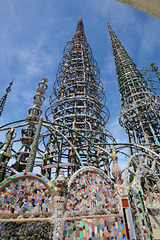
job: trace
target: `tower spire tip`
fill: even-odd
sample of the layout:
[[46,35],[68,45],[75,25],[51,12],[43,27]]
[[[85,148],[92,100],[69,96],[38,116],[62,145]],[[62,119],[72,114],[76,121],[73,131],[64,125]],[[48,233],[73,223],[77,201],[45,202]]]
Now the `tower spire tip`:
[[77,26],[76,33],[84,33],[84,28],[81,16],[80,15],[79,20]]

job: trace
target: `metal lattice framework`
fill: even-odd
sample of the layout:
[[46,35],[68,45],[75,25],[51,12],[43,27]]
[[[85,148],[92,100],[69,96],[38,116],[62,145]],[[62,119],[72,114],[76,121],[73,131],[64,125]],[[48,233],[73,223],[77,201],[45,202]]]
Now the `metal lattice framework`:
[[154,93],[155,96],[156,94],[158,99],[159,98],[160,88],[160,82],[156,74],[153,70],[149,70],[145,68],[144,67],[141,71],[142,75],[147,82],[153,94]]
[[154,71],[156,73],[157,77],[159,80],[160,83],[160,72],[158,71],[158,67],[154,64],[156,63],[151,62],[149,58],[150,64],[151,68],[152,66],[152,71]]
[[[121,126],[125,129],[128,135],[129,142],[133,143],[145,145],[149,148],[159,152],[160,136],[160,102],[159,97],[152,92],[147,83],[140,72],[137,67],[129,56],[114,32],[109,23],[108,22],[108,26],[110,34],[113,52],[118,80],[120,96],[121,96],[122,108],[120,115],[119,121]],[[135,152],[131,151],[131,155]]]
[[[46,91],[47,87],[47,78],[42,78],[41,82],[38,83],[37,93],[33,97],[33,106],[28,109],[28,113],[26,118],[22,120],[15,121],[4,125],[0,127],[1,132],[7,131],[5,135],[5,142],[0,144],[0,182],[10,176],[16,173],[24,171],[32,172],[35,165],[36,153],[38,148],[38,144],[42,122],[42,116],[41,118],[42,111],[41,107],[45,99],[44,95]],[[21,142],[21,147],[17,150],[15,146],[15,142]],[[12,158],[14,162],[11,166],[9,162]],[[21,135],[19,140],[19,132],[21,128]],[[20,123],[25,121],[27,123],[20,124]],[[36,129],[37,122],[38,125]],[[27,126],[24,128],[21,127]]]
[[[102,83],[100,79],[100,73],[96,61],[92,55],[92,51],[86,39],[82,20],[80,17],[77,27],[76,32],[72,40],[67,43],[64,49],[63,56],[59,66],[54,86],[54,93],[56,97],[54,100],[52,94],[50,98],[50,106],[46,112],[46,118],[52,122],[52,126],[56,126],[56,134],[55,132],[50,136],[46,145],[46,149],[44,161],[43,174],[50,174],[46,176],[51,178],[51,168],[56,168],[57,172],[59,171],[59,167],[63,167],[68,173],[70,175],[81,166],[91,164],[100,167],[105,167],[108,163],[108,154],[103,152],[109,139],[114,140],[110,133],[105,131],[104,127],[109,117],[109,112],[105,105],[105,94]],[[72,150],[74,145],[75,151]],[[45,173],[47,168],[47,173]]]

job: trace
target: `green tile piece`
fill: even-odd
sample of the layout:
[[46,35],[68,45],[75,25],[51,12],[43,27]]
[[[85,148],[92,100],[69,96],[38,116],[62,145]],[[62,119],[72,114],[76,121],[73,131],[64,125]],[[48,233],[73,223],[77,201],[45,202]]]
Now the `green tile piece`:
[[141,219],[145,218],[143,217],[143,213],[140,213],[140,214]]
[[112,234],[111,232],[110,236],[114,236],[114,231],[112,231]]
[[100,225],[99,219],[96,219],[96,224],[97,226]]
[[89,224],[87,223],[85,223],[85,229],[88,233],[89,229]]
[[148,235],[149,234],[145,233],[145,240],[149,240]]
[[110,222],[115,222],[115,218],[111,218]]
[[82,228],[84,223],[83,221],[80,221],[79,226],[80,227]]
[[71,230],[68,230],[68,234],[72,234],[73,233],[73,229],[69,229]]
[[84,239],[84,235],[83,231],[80,231],[80,239]]

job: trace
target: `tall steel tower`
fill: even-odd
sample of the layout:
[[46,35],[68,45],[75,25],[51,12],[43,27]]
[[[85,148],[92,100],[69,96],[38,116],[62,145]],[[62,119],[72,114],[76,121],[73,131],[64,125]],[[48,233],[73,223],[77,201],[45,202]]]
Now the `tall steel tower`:
[[7,97],[8,93],[11,91],[11,87],[13,84],[13,80],[9,83],[9,87],[7,89],[6,87],[6,92],[2,98],[0,100],[0,117],[3,111],[4,107]]
[[[108,24],[112,46],[116,69],[118,79],[119,89],[122,105],[122,109],[120,115],[119,121],[121,126],[125,129],[128,135],[128,139],[129,143],[133,143],[145,145],[149,148],[159,153],[160,137],[160,102],[159,98],[152,92],[143,76],[126,51],[117,37],[115,33],[111,27],[109,23]],[[132,154],[135,152],[132,148]]]
[[54,94],[57,98],[53,99],[53,94],[50,98],[50,106],[46,112],[46,118],[51,121],[53,128],[53,134],[49,136],[48,142],[45,147],[46,149],[42,173],[46,175],[50,180],[51,176],[51,169],[58,174],[61,167],[69,176],[81,166],[93,165],[101,168],[105,170],[108,163],[108,155],[105,150],[108,139],[114,140],[110,133],[105,131],[104,127],[109,117],[109,112],[105,105],[105,92],[100,77],[100,73],[96,61],[92,55],[92,51],[85,36],[83,23],[80,17],[77,27],[76,32],[72,40],[67,43],[64,49],[63,57],[59,65],[54,87]]

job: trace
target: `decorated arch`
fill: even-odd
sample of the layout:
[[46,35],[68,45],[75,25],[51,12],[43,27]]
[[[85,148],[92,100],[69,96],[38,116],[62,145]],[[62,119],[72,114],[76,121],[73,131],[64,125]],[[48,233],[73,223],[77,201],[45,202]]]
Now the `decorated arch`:
[[[66,211],[63,219],[62,230],[61,229],[62,235],[61,239],[65,240],[72,239],[133,239],[133,233],[131,229],[132,222],[128,219],[125,219],[122,208],[122,199],[114,184],[110,178],[101,170],[95,167],[89,166],[88,167],[84,167],[73,174],[68,183],[68,198],[66,207]],[[126,198],[123,202],[128,204],[123,208],[127,209],[129,203]],[[127,221],[130,221],[130,225],[128,228]]]
[[54,192],[53,187],[51,182],[43,176],[39,174],[33,173],[29,173],[28,172],[17,174],[12,176],[0,183],[0,219],[16,218],[20,218],[18,217],[25,218],[30,216],[37,217],[41,215],[41,217],[50,217],[53,213],[53,198]]
[[67,204],[67,210],[71,212],[72,210],[76,215],[76,211],[78,214],[84,214],[84,212],[88,212],[92,211],[92,213],[100,212],[100,211],[105,213],[118,212],[119,206],[119,199],[117,195],[117,193],[114,188],[114,184],[108,176],[101,170],[95,167],[84,167],[76,172],[71,178],[68,185],[68,192],[69,192]]

